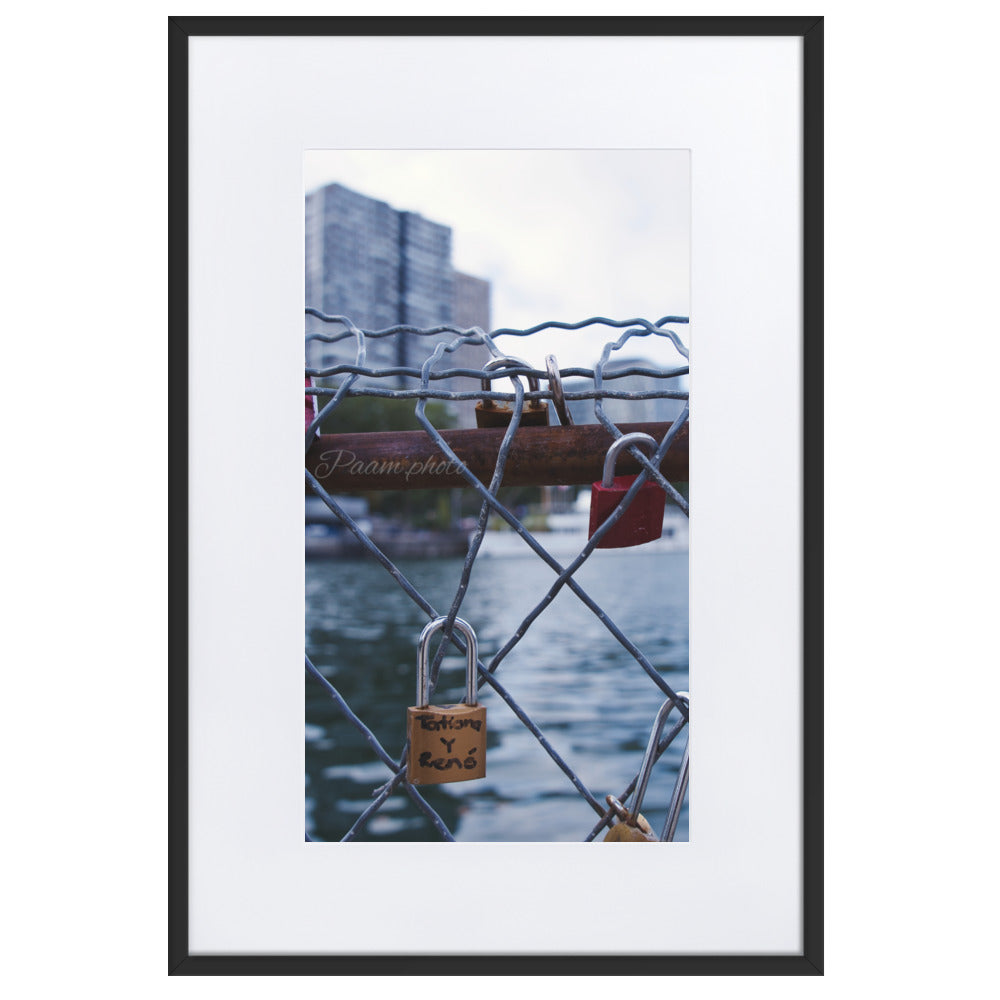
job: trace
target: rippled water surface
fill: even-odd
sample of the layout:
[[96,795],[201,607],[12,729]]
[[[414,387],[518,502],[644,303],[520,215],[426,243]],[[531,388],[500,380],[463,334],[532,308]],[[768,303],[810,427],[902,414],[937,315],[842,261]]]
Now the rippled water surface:
[[[496,677],[600,802],[608,792],[619,796],[639,768],[652,721],[665,696],[631,655],[567,587],[562,590],[500,665]],[[368,560],[306,562],[306,653],[396,760],[405,742],[405,708],[415,703],[417,640],[427,618],[380,565]],[[480,780],[422,787],[423,794],[459,841],[582,841],[598,817],[528,729],[488,685],[478,694],[488,716],[487,776]],[[688,553],[597,552],[574,576],[676,691],[688,689]],[[390,773],[317,682],[306,677],[306,830],[316,840],[340,840]],[[487,663],[554,582],[554,572],[531,553],[519,557],[478,561],[460,614],[477,631],[481,660]],[[393,841],[441,840],[439,835],[404,793],[396,792],[370,820],[357,839]],[[441,614],[448,611],[461,573],[461,559],[399,561],[399,569]],[[662,826],[687,732],[678,738],[655,766],[642,811],[658,834]],[[464,690],[464,660],[456,654],[446,657],[434,702],[460,701]],[[675,839],[688,840],[686,803]]]

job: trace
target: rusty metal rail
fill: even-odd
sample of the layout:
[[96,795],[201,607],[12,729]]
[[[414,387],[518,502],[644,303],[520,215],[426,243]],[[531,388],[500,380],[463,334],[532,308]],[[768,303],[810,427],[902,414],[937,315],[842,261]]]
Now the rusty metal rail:
[[[305,457],[306,468],[330,492],[468,487],[457,465],[446,458],[424,431],[379,432],[321,435],[313,443]],[[518,428],[509,451],[501,486],[580,485],[601,480],[603,460],[615,436],[599,424]],[[441,431],[441,436],[464,465],[482,482],[488,482],[496,467],[505,434],[504,427]],[[672,483],[688,481],[688,425],[681,427],[659,470]],[[660,442],[673,425],[653,422],[618,424],[621,433],[644,432]],[[638,474],[643,467],[628,450],[618,462],[617,474]]]

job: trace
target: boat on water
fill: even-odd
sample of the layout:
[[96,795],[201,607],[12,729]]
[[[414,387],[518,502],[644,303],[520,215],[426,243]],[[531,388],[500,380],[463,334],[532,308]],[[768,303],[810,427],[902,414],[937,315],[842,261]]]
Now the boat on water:
[[[544,530],[530,530],[533,537],[555,558],[569,558],[577,556],[587,543],[589,536],[590,494],[583,491],[568,511],[544,514]],[[612,552],[640,555],[688,551],[688,518],[679,508],[668,505],[664,513],[663,530],[660,538],[640,545],[614,549],[595,549],[592,555],[597,556]],[[504,525],[505,530],[487,530],[478,557],[502,558],[529,555],[532,551],[518,534]],[[469,534],[470,544],[474,536]]]

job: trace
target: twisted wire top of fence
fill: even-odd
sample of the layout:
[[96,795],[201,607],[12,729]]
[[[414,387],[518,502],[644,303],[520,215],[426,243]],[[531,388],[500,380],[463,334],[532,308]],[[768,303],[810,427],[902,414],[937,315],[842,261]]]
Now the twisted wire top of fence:
[[[624,330],[616,340],[608,342],[594,368],[571,367],[558,370],[561,378],[577,377],[593,380],[593,389],[568,389],[563,394],[566,400],[594,399],[596,419],[611,432],[613,425],[606,417],[601,403],[603,399],[643,400],[660,398],[688,400],[688,392],[673,387],[623,391],[607,388],[604,383],[631,376],[641,376],[656,379],[675,379],[688,374],[688,349],[678,334],[667,325],[687,324],[687,317],[664,316],[654,323],[643,319],[614,320],[596,316],[574,323],[548,321],[526,329],[501,328],[488,333],[477,327],[465,329],[447,324],[426,328],[398,325],[375,331],[360,330],[347,316],[327,314],[308,306],[305,313],[334,328],[332,332],[307,332],[306,345],[314,343],[337,344],[354,338],[355,360],[317,367],[306,365],[305,374],[310,378],[345,376],[335,387],[314,387],[306,390],[317,397],[332,396],[319,410],[306,435],[305,445],[308,450],[324,418],[331,414],[346,396],[381,396],[389,398],[437,399],[455,401],[487,399],[506,402],[553,399],[554,393],[549,370],[521,364],[492,368],[452,367],[436,368],[444,353],[451,353],[466,345],[484,345],[493,360],[507,357],[495,341],[502,336],[524,337],[548,330],[577,330],[598,326]],[[437,339],[434,349],[421,367],[401,365],[375,368],[367,363],[368,340],[407,336]],[[631,339],[652,336],[667,339],[683,363],[668,368],[634,364],[609,368],[612,353],[621,350]],[[547,389],[507,392],[493,390],[491,382],[517,375],[547,383]],[[429,382],[449,380],[459,377],[478,379],[491,387],[464,391],[431,388]],[[420,382],[417,388],[386,388],[355,384],[360,376],[370,379],[409,378]]]

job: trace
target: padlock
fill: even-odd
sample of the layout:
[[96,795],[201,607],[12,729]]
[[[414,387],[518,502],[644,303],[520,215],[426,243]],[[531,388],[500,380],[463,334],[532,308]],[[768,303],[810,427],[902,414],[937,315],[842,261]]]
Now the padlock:
[[[642,485],[617,523],[608,530],[597,544],[596,548],[621,548],[643,544],[661,537],[666,497],[664,490],[657,483],[647,482]],[[614,477],[615,460],[622,449],[633,444],[648,444],[655,451],[657,442],[648,434],[634,432],[622,436],[611,445],[604,464],[602,482],[592,484],[589,529],[588,537],[592,537],[598,528],[612,514],[637,477],[633,476]]]
[[657,838],[645,817],[638,813],[634,814],[624,808],[619,800],[611,795],[607,795],[606,800],[612,811],[622,820],[612,826],[604,838],[604,842],[657,842]]
[[477,703],[476,682],[478,646],[474,631],[468,623],[456,617],[454,627],[466,637],[467,647],[466,695],[463,703],[438,706],[429,705],[429,684],[428,651],[431,636],[448,621],[446,617],[439,617],[428,623],[421,633],[418,646],[417,705],[407,708],[407,734],[409,741],[407,764],[407,779],[412,785],[436,784],[477,779],[485,776],[486,732],[486,707]]
[[687,783],[687,753],[686,749],[669,809],[667,822],[662,838],[657,838],[646,819],[639,813],[644,799],[660,738],[668,716],[677,702],[689,705],[688,692],[677,692],[676,696],[667,700],[659,709],[649,736],[637,780],[631,809],[626,809],[614,795],[607,795],[606,799],[611,811],[622,821],[611,826],[603,842],[657,842],[661,840],[672,841],[680,806]]
[[[493,399],[485,399],[476,404],[475,411],[477,426],[481,428],[507,427],[510,423],[513,415],[513,407],[504,403],[497,404]],[[534,399],[529,401],[522,409],[520,426],[547,426],[549,422],[548,415],[548,407],[546,401]],[[484,372],[503,367],[519,367],[530,370],[530,365],[524,360],[511,357],[501,357],[493,359],[484,366]],[[528,376],[529,391],[539,391],[539,384],[537,376]],[[481,384],[482,390],[489,390],[491,383],[490,377],[483,377]],[[516,376],[510,375],[511,381],[516,380]]]

